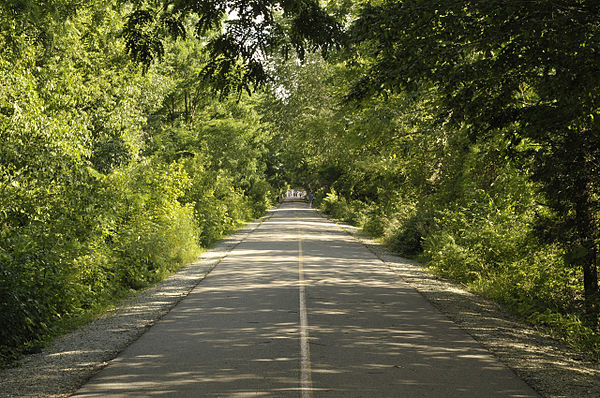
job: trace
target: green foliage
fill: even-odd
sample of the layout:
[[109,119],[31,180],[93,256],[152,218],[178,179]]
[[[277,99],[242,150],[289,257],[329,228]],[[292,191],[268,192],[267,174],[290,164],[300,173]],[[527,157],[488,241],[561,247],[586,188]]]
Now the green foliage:
[[434,229],[430,230],[424,242],[424,253],[429,263],[434,265],[435,269],[453,279],[468,283],[487,278],[496,272],[503,272],[504,263],[513,261],[521,255],[519,249],[527,246],[525,241],[528,235],[527,223],[523,223],[523,214],[511,214],[510,210],[497,209],[482,201],[473,201],[460,208],[439,211],[434,219]]
[[12,347],[24,340],[31,341],[35,339],[40,328],[47,329],[50,321],[70,312],[79,304],[80,296],[85,294],[84,287],[74,282],[78,271],[70,260],[85,250],[82,235],[89,224],[83,218],[87,206],[86,193],[94,186],[81,160],[89,154],[85,144],[89,136],[82,118],[65,111],[48,112],[43,98],[36,90],[36,79],[30,69],[31,61],[34,56],[33,51],[9,62],[0,57],[0,71],[4,84],[0,94],[0,192],[0,279],[0,325],[0,340]]
[[335,189],[332,188],[331,192],[330,192],[322,199],[321,204],[321,209],[325,212],[331,215],[335,218],[342,220],[346,220],[350,216],[351,212],[350,208],[346,199],[340,196],[336,193]]
[[242,191],[234,187],[232,179],[223,173],[213,172],[204,172],[197,159],[186,160],[186,167],[192,177],[192,184],[185,197],[186,202],[193,203],[195,216],[201,229],[199,237],[201,243],[205,246],[209,246],[229,232],[240,226],[240,223],[252,217],[252,209],[247,198]]
[[[549,210],[536,220],[538,235],[546,243],[557,242],[568,252],[571,262],[582,270],[588,323],[597,327],[600,311],[597,261],[600,233],[597,227],[600,221],[600,181],[597,166],[600,155],[597,94],[600,89],[600,82],[596,67],[600,45],[599,28],[597,22],[598,2],[580,0],[574,4],[560,1],[549,6],[543,1],[507,4],[501,1],[471,1],[467,8],[460,2],[416,1],[390,1],[365,3],[351,29],[352,43],[351,52],[363,62],[361,77],[355,81],[349,98],[361,99],[377,93],[395,93],[416,90],[423,84],[437,87],[439,106],[433,113],[454,137],[464,136],[472,142],[502,137],[507,147],[506,156],[527,158],[531,180],[540,183],[535,187]],[[529,149],[520,151],[521,144]]]
[[[315,1],[287,1],[265,0],[250,2],[234,0],[225,0],[205,2],[164,0],[156,3],[154,9],[147,8],[147,4],[137,6],[127,17],[123,32],[129,53],[137,60],[148,66],[154,59],[163,57],[165,38],[184,37],[192,31],[199,36],[217,32],[209,36],[206,47],[210,55],[208,62],[202,67],[201,75],[212,81],[213,87],[223,96],[233,93],[240,95],[268,82],[268,74],[264,64],[264,55],[271,55],[279,51],[286,54],[293,50],[303,58],[307,50],[313,51],[320,49],[324,55],[342,41],[342,31],[339,23]],[[193,25],[188,27],[191,15],[195,18]]]
[[600,338],[597,333],[583,322],[580,317],[572,314],[563,314],[552,311],[548,309],[543,312],[537,312],[529,316],[528,319],[531,323],[544,327],[546,330],[550,330],[553,335],[566,341],[574,348],[582,352],[591,359],[596,361],[600,361]]
[[397,221],[395,227],[385,234],[385,241],[386,245],[396,252],[406,256],[412,257],[420,254],[423,250],[423,237],[426,236],[428,230],[429,218],[426,213],[416,208],[413,203],[408,203],[399,208],[398,212],[393,215]]
[[[365,232],[379,238],[395,251],[422,260],[434,273],[453,279],[486,296],[495,299],[526,319],[542,327],[548,327],[579,349],[598,355],[598,335],[586,317],[585,291],[581,270],[573,265],[590,250],[565,247],[564,225],[550,201],[561,200],[571,217],[576,214],[571,201],[556,195],[549,199],[546,180],[539,178],[541,156],[546,156],[544,147],[534,140],[511,140],[520,125],[514,119],[493,128],[469,120],[453,119],[458,111],[449,107],[444,92],[433,82],[423,80],[388,90],[353,103],[341,101],[342,87],[348,87],[365,68],[382,59],[366,51],[346,69],[321,64],[317,59],[305,65],[281,64],[274,94],[265,105],[267,119],[285,133],[275,144],[282,164],[288,165],[286,177],[291,183],[317,188],[321,209],[334,217],[362,227]],[[577,173],[563,174],[554,176],[553,190],[557,193],[574,186],[575,180],[560,180],[577,177]],[[392,44],[374,48],[391,52],[379,55],[395,56]],[[374,43],[383,42],[382,37],[372,37]],[[364,41],[359,44],[368,48],[372,42]],[[381,19],[394,17],[381,12]],[[570,165],[585,164],[583,160]]]
[[111,209],[107,222],[105,239],[111,243],[108,245],[115,264],[112,270],[112,276],[119,286],[136,289],[144,287],[163,278],[167,274],[195,258],[198,253],[198,231],[191,206],[180,203],[179,199],[183,197],[190,184],[189,178],[180,164],[174,163],[166,165],[155,160],[141,162],[127,170],[119,171],[107,176],[106,191],[101,194],[106,197]]
[[11,2],[0,5],[0,220],[0,365],[64,330],[65,325],[75,325],[108,304],[134,290],[149,286],[195,258],[201,249],[253,217],[261,216],[271,204],[272,189],[265,174],[268,133],[248,99],[217,102],[197,74],[208,59],[198,43],[188,40],[163,43],[165,63],[150,67],[143,73],[124,56],[126,44],[120,34],[125,20],[120,2],[99,0],[80,8],[70,2],[48,2],[48,7],[27,6],[28,12],[15,12],[24,2]]

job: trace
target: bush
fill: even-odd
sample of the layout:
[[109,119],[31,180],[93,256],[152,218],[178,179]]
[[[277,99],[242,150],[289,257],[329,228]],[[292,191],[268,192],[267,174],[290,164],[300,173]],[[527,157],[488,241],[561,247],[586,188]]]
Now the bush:
[[391,221],[388,216],[384,211],[382,206],[372,205],[364,212],[364,218],[362,224],[362,230],[367,234],[374,237],[382,237],[387,233],[391,226]]
[[[267,185],[262,185],[254,191],[255,198],[259,197],[259,201],[248,198],[242,190],[234,186],[232,178],[224,170],[216,171],[206,170],[201,157],[197,156],[191,159],[187,159],[184,164],[185,169],[190,177],[190,185],[183,198],[184,202],[193,206],[194,214],[199,230],[199,241],[204,246],[209,246],[229,232],[233,231],[245,222],[259,215],[259,211],[268,207],[268,194]],[[261,194],[259,189],[263,187],[266,191]]]
[[321,209],[326,213],[337,219],[341,220],[345,220],[349,218],[352,214],[352,210],[348,202],[345,198],[338,195],[334,188],[331,188],[331,191],[322,199],[321,204]]
[[252,209],[252,217],[255,218],[259,217],[266,213],[273,205],[274,190],[269,183],[263,180],[259,180],[254,182],[254,183],[247,194],[249,203]]
[[516,212],[512,206],[500,207],[482,190],[471,190],[462,203],[449,206],[445,209],[434,211],[433,222],[423,241],[424,253],[427,263],[440,273],[462,282],[469,283],[479,279],[485,279],[492,275],[505,272],[507,265],[524,258],[531,239],[531,222],[533,214]]
[[423,240],[421,231],[419,227],[419,221],[416,216],[408,219],[400,226],[396,228],[386,240],[386,244],[390,247],[390,249],[404,256],[412,257],[420,254],[423,250],[422,242]]
[[179,266],[195,258],[199,251],[198,240],[198,233],[191,206],[183,204],[179,201],[190,184],[190,179],[180,163],[164,164],[156,159],[141,162],[124,170],[114,172],[106,178],[106,188],[103,194],[107,199],[108,206],[105,218],[105,238],[113,260],[112,271],[114,288],[128,288],[139,289],[159,280]]

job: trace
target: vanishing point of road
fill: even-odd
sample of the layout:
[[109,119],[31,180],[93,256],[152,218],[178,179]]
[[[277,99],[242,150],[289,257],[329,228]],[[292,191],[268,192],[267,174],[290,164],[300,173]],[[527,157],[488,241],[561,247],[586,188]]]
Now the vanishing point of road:
[[534,391],[468,335],[438,311],[415,290],[403,282],[365,247],[335,224],[324,219],[302,202],[284,202],[273,214],[242,242],[181,302],[76,393],[75,397],[448,397],[538,397]]

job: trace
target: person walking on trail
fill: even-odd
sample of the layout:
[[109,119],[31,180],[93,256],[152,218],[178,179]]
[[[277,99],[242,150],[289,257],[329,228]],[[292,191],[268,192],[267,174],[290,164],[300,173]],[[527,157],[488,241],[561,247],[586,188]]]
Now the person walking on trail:
[[308,202],[309,203],[309,207],[312,208],[312,202],[314,198],[314,195],[313,194],[309,192],[307,196]]

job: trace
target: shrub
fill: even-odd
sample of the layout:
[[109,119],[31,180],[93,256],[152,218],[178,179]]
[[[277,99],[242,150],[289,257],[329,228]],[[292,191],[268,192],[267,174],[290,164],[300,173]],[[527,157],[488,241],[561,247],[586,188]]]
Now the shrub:
[[106,196],[111,211],[107,209],[106,219],[106,240],[114,260],[113,267],[114,278],[119,287],[138,289],[159,280],[179,266],[193,259],[199,253],[198,234],[191,206],[183,204],[179,201],[190,183],[190,179],[180,163],[163,164],[156,159],[141,162],[122,171],[115,172],[107,177]]
[[389,229],[391,222],[388,216],[384,211],[382,206],[372,205],[364,212],[364,218],[362,224],[362,230],[367,234],[374,237],[379,237],[384,236]]
[[321,204],[321,209],[326,213],[337,219],[342,220],[349,218],[352,213],[352,210],[347,201],[344,197],[338,195],[334,188],[331,188],[331,191],[322,199]]

